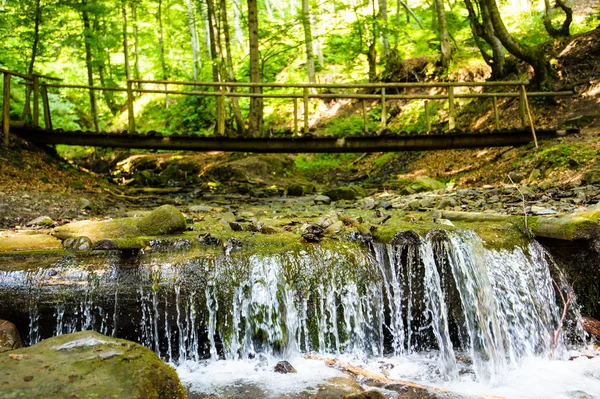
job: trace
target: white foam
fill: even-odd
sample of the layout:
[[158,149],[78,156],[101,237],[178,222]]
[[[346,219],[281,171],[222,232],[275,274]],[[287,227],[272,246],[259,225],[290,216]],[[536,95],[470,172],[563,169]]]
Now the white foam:
[[248,360],[227,360],[199,362],[186,362],[176,368],[183,384],[193,392],[210,395],[222,393],[228,388],[245,385],[258,387],[265,393],[265,397],[278,397],[303,392],[316,392],[320,384],[324,384],[328,379],[346,376],[341,372],[326,366],[323,361],[306,359],[301,357],[288,359],[298,373],[279,374],[274,371],[274,367],[279,359],[273,358],[260,360],[256,359]]

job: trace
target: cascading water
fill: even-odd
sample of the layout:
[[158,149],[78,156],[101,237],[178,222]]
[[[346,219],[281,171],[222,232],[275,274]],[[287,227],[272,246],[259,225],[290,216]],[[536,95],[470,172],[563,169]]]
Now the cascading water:
[[[246,254],[236,251],[218,255],[202,256],[186,261],[125,268],[118,265],[97,268],[80,265],[75,261],[59,267],[23,272],[0,272],[0,285],[20,294],[0,299],[1,308],[13,308],[16,313],[7,317],[18,322],[26,317],[30,344],[46,337],[84,329],[95,329],[105,334],[134,340],[151,348],[164,359],[178,366],[183,380],[199,391],[215,392],[223,387],[198,383],[198,376],[222,369],[224,364],[254,364],[253,369],[278,358],[295,359],[308,352],[342,357],[374,369],[379,361],[396,363],[395,377],[451,386],[469,381],[500,386],[514,369],[530,359],[558,358],[566,349],[564,342],[554,342],[553,335],[560,323],[548,258],[542,247],[534,242],[524,249],[488,250],[475,234],[467,231],[451,232],[432,230],[424,238],[412,232],[399,232],[388,245],[374,243],[368,248],[357,243],[339,243],[335,246],[306,246],[289,253]],[[26,298],[26,316],[18,313],[17,298]],[[300,389],[315,388],[316,381],[309,379]],[[234,373],[224,384],[240,379],[240,373]],[[591,388],[600,393],[600,382]],[[334,375],[321,372],[320,378]]]

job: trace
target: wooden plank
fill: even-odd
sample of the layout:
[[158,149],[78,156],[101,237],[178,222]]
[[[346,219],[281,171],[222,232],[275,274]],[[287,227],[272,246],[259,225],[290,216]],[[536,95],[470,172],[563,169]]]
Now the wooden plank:
[[3,101],[2,124],[2,130],[4,141],[4,148],[8,150],[9,142],[9,137],[10,115],[10,86],[11,74],[5,72],[3,80],[4,87],[3,94]]
[[386,92],[385,87],[381,89],[381,128],[382,132],[386,127],[387,123],[387,113],[386,96]]
[[294,136],[297,136],[298,134],[298,100],[299,99],[295,98],[293,100],[294,116],[294,128],[293,132]]
[[50,109],[48,95],[46,86],[42,84],[40,88],[41,90],[42,101],[44,118],[45,128],[47,130],[51,130],[53,129],[52,125]]
[[363,126],[363,132],[366,134],[368,134],[368,116],[367,111],[366,102],[364,99],[360,102],[362,102],[362,106]]
[[429,104],[428,100],[425,100],[424,103],[425,118],[427,130],[427,132],[430,132],[431,130],[431,123],[429,111]]
[[29,80],[33,79],[32,78],[30,75],[22,74],[17,72],[2,68],[0,68],[0,73],[3,73],[4,75],[8,74],[13,76],[18,77]]
[[526,127],[526,120],[525,99],[525,86],[520,86],[519,93],[519,111],[521,122],[522,127]]
[[[212,151],[269,153],[351,153],[411,151],[498,147],[522,145],[532,142],[531,132],[527,129],[489,133],[459,133],[444,135],[428,135],[424,134],[365,136],[338,138],[289,137],[285,138],[260,138],[254,139],[219,137],[193,137],[189,138],[172,136],[158,137],[135,135],[99,134],[94,135],[74,134],[68,132],[48,134],[44,131],[25,127],[12,129],[13,133],[39,144],[62,144],[107,147],[199,151],[203,152]],[[576,131],[561,132],[554,130],[538,130],[537,135],[538,140],[557,138]]]

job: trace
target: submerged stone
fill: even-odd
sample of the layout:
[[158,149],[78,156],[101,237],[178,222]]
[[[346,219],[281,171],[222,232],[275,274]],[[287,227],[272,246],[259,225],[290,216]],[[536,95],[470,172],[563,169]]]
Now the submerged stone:
[[63,248],[67,250],[79,250],[83,251],[88,250],[92,248],[92,241],[88,237],[82,236],[81,237],[69,238],[63,241]]
[[184,398],[185,394],[175,370],[161,361],[156,354],[149,349],[130,341],[108,337],[93,331],[84,331],[50,338],[30,347],[20,349],[4,354],[0,354],[0,367],[3,371],[0,380],[3,393],[11,397],[38,398],[89,397],[116,398]]

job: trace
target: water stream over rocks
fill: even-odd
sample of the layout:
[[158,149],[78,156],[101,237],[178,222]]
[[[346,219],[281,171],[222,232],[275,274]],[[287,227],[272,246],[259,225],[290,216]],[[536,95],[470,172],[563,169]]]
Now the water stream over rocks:
[[[323,381],[342,375],[339,371],[327,368],[322,361],[303,359],[305,352],[340,358],[389,377],[448,387],[461,394],[498,394],[513,397],[600,397],[600,362],[598,358],[563,361],[573,355],[574,342],[580,348],[584,341],[575,305],[566,316],[571,328],[554,339],[562,311],[555,295],[551,276],[552,260],[542,247],[534,241],[525,248],[487,250],[477,235],[469,231],[432,230],[424,237],[408,230],[395,235],[390,244],[350,242],[340,242],[323,245],[301,245],[289,251],[280,248],[250,253],[240,250],[210,253],[173,253],[166,256],[143,254],[125,261],[117,255],[92,259],[66,257],[39,268],[0,271],[0,309],[4,318],[14,321],[30,345],[51,336],[87,329],[140,342],[177,367],[183,382],[196,397],[298,397],[316,390]],[[280,375],[273,372],[274,363],[287,358],[299,373]],[[559,280],[555,283],[567,290],[566,283]],[[527,382],[538,386],[526,391]]]

